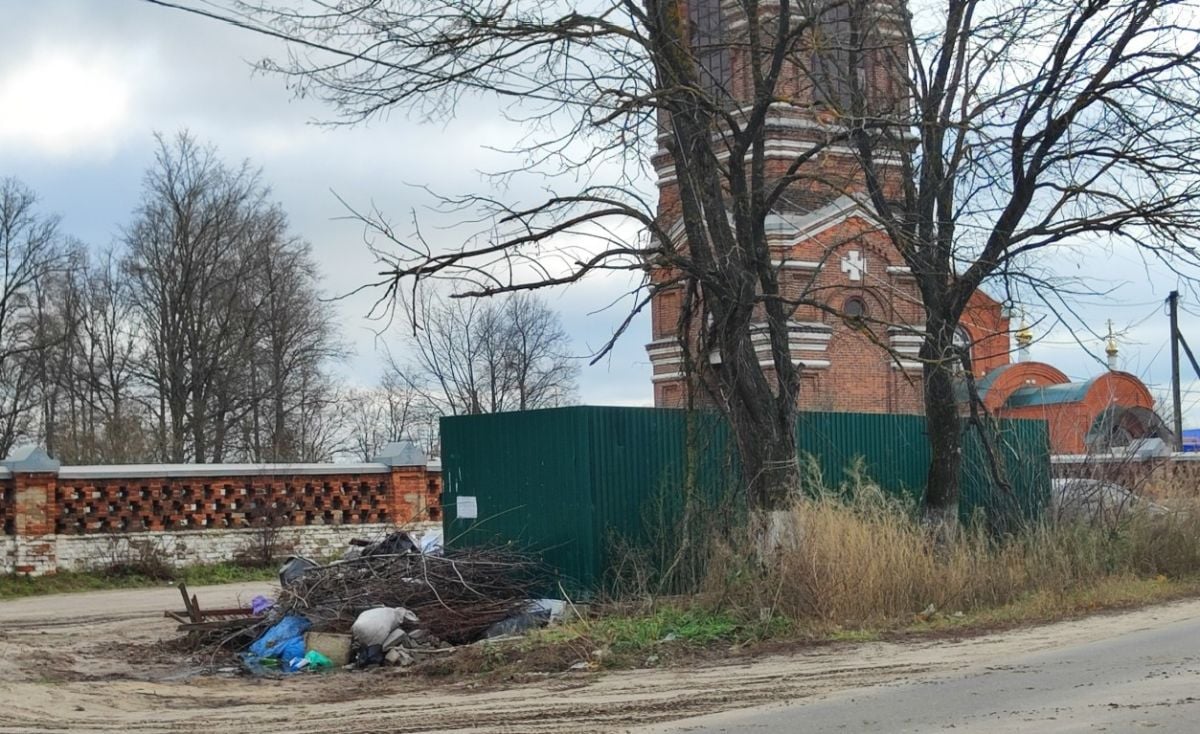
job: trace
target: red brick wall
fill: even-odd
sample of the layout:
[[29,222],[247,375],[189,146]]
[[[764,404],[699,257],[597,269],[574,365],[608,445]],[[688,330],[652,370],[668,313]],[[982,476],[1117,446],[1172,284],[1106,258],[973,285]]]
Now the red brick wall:
[[269,520],[273,524],[302,526],[317,524],[353,524],[398,521],[394,504],[388,494],[391,485],[387,474],[278,477],[212,477],[180,479],[151,478],[60,481],[57,488],[58,511],[54,531],[59,534],[247,527]]
[[14,474],[11,479],[14,499],[15,525],[16,535],[29,536],[39,536],[53,534],[56,509],[54,490],[56,475],[52,473],[39,472],[35,473]]
[[[921,369],[911,354],[900,365],[885,349],[903,341],[888,332],[887,325],[923,326],[925,315],[914,280],[898,270],[906,264],[887,236],[862,216],[853,216],[793,242],[772,242],[778,259],[823,263],[819,271],[786,269],[782,274],[785,295],[808,294],[839,311],[847,298],[858,297],[868,304],[871,329],[848,323],[817,307],[801,308],[794,317],[797,321],[823,324],[832,330],[826,353],[796,355],[829,364],[804,368],[798,402],[802,409],[875,412],[922,413]],[[828,127],[838,124],[836,113],[814,97],[812,81],[804,68],[789,59],[782,72],[774,106],[766,118],[764,136],[767,140],[766,179],[772,181],[785,173],[797,155],[795,144],[826,142]],[[862,194],[866,183],[854,153],[836,144],[802,166],[800,179],[791,184],[779,207],[793,215],[814,211],[846,195]],[[906,108],[904,49],[886,47],[901,37],[885,31],[906,12],[899,6],[896,13],[885,13],[863,68],[870,107],[881,110]],[[678,408],[686,399],[683,382],[667,377],[680,371],[680,364],[664,359],[661,341],[676,334],[680,313],[680,295],[677,289],[658,293],[652,306],[652,353],[655,405]],[[981,293],[973,298],[963,320],[972,340],[977,377],[1009,362],[1008,323],[996,302]],[[651,160],[659,174],[658,220],[663,229],[670,232],[683,215],[672,159],[663,147]],[[752,90],[743,49],[731,38],[732,94],[736,100],[749,100]],[[843,253],[858,249],[868,260],[867,278],[853,282],[840,266]],[[901,169],[894,165],[884,172],[883,188],[896,196],[901,188]],[[661,282],[668,274],[655,270],[650,277]]]
[[[866,321],[856,324],[817,306],[799,306],[793,317],[796,321],[823,325],[832,331],[825,352],[800,352],[799,357],[829,364],[804,368],[798,404],[804,410],[918,414],[923,412],[921,370],[915,354],[899,359],[888,350],[897,346],[889,326],[906,326],[916,330],[903,335],[909,338],[923,329],[925,316],[916,284],[889,238],[860,215],[850,216],[787,248],[777,249],[777,259],[794,263],[824,263],[819,269],[785,268],[781,274],[783,293],[796,299],[806,293],[840,312],[849,298],[861,299],[867,306]],[[1003,317],[1000,304],[979,292],[964,313],[963,324],[971,339],[973,361],[977,378],[1009,363],[1009,320]],[[678,373],[682,367],[676,362],[655,361],[652,354],[669,346],[662,341],[676,334],[680,313],[678,289],[662,292],[651,308],[655,342],[649,346],[655,376]],[[655,380],[655,404],[660,407],[680,407],[685,399],[682,380]],[[857,250],[867,266],[861,280],[853,280],[841,266],[843,256]]]
[[971,341],[971,354],[973,370],[977,378],[981,378],[995,370],[1011,363],[1012,351],[1010,332],[1011,325],[1009,319],[1004,317],[1002,306],[984,292],[976,291],[972,296],[960,320],[960,327],[968,333]]

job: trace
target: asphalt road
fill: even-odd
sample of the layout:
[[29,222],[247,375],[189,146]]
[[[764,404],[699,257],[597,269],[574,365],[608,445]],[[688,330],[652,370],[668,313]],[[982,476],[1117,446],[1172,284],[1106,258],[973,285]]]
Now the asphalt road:
[[678,722],[646,731],[687,733],[744,732],[756,734],[911,732],[1016,732],[1046,734],[1065,732],[1152,732],[1164,734],[1200,733],[1200,619],[1195,618],[1158,627],[1133,631],[1106,640],[1002,658],[945,676],[908,684],[890,684],[847,690],[790,704],[729,712]]

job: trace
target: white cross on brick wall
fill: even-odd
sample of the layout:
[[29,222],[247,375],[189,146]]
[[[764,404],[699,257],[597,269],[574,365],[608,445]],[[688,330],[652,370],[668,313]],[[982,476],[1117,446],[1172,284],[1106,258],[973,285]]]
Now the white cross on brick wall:
[[850,280],[855,281],[860,281],[866,270],[866,262],[859,251],[855,250],[850,252],[841,259],[841,270],[847,274]]

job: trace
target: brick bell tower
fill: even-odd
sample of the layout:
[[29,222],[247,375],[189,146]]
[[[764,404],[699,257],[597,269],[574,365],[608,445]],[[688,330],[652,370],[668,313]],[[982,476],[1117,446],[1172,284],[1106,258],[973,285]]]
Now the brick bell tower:
[[[766,222],[765,231],[785,294],[816,293],[827,309],[800,305],[791,319],[790,343],[793,360],[801,369],[800,409],[896,413],[922,413],[921,364],[917,361],[924,315],[919,293],[904,260],[873,217],[857,152],[847,144],[827,143],[845,128],[839,123],[852,109],[867,110],[873,116],[907,116],[907,57],[901,30],[906,10],[902,0],[792,0],[794,14],[812,13],[815,18],[787,58],[764,131],[768,176],[780,177],[798,157],[826,142],[819,156],[805,163]],[[687,6],[690,39],[704,85],[733,109],[747,108],[752,89],[743,42],[748,23],[737,4],[719,0],[690,0]],[[687,392],[678,332],[683,288],[661,289],[652,302],[652,341],[646,346],[653,373],[655,406],[676,408],[686,404]],[[980,293],[968,308],[959,339],[971,348],[977,376],[1008,362],[1008,323],[997,302]],[[677,175],[673,159],[661,145],[652,160],[659,190],[658,217],[663,228],[685,246]],[[899,194],[903,175],[899,155],[875,162],[885,189]],[[765,326],[751,327],[761,362],[768,371],[771,359]],[[719,369],[719,355],[709,355],[709,362]]]

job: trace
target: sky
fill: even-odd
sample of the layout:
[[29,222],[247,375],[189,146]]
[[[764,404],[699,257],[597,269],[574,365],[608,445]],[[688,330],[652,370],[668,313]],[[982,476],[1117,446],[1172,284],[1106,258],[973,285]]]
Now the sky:
[[[509,132],[495,114],[463,115],[448,124],[419,124],[398,115],[350,128],[317,124],[334,118],[332,110],[315,101],[294,98],[280,78],[254,72],[252,62],[282,52],[281,43],[194,16],[132,0],[0,0],[0,176],[14,176],[39,193],[42,210],[62,216],[61,230],[98,249],[117,243],[137,204],[143,175],[153,161],[155,131],[170,134],[185,128],[216,147],[227,162],[251,159],[289,216],[293,231],[311,243],[329,296],[344,295],[375,279],[376,265],[365,244],[361,225],[345,220],[347,212],[337,196],[359,209],[377,208],[402,226],[434,202],[418,186],[453,194],[486,189],[482,171],[496,170],[502,162],[487,146],[504,142]],[[651,404],[650,366],[643,346],[651,333],[647,316],[640,317],[610,357],[591,367],[588,358],[608,339],[627,310],[609,306],[637,284],[625,274],[592,277],[577,286],[544,294],[562,318],[581,363],[581,400],[590,404]],[[368,291],[335,303],[354,356],[338,367],[348,381],[363,386],[375,385],[381,374],[380,345],[397,354],[400,342],[395,332],[378,333],[386,325],[366,317],[378,295]],[[454,245],[447,232],[443,246]]]
[[[61,215],[63,231],[100,250],[116,243],[137,204],[143,173],[152,164],[155,131],[170,134],[184,128],[217,147],[226,161],[252,160],[289,216],[295,233],[311,242],[329,296],[345,294],[373,280],[376,267],[359,226],[348,220],[339,196],[357,208],[376,207],[400,224],[409,221],[433,202],[418,186],[446,193],[484,192],[489,184],[481,173],[504,165],[490,146],[504,143],[513,132],[488,105],[468,105],[450,123],[424,124],[397,114],[352,127],[327,127],[334,111],[311,99],[295,99],[280,78],[254,72],[252,62],[283,52],[279,41],[136,0],[0,0],[0,177],[15,176],[40,194],[43,210]],[[1141,377],[1160,396],[1170,381],[1168,326],[1162,300],[1181,283],[1164,266],[1148,265],[1132,250],[1095,247],[1042,265],[1087,279],[1095,289],[1111,292],[1072,303],[1093,329],[1102,332],[1109,318],[1120,335],[1121,367]],[[626,312],[618,299],[636,285],[636,275],[602,274],[546,296],[561,316],[581,362],[581,400],[587,404],[644,405],[652,401],[649,363],[643,346],[650,338],[649,317],[640,315],[609,357],[592,367],[586,358],[607,340]],[[335,302],[354,355],[337,368],[354,385],[373,386],[382,374],[381,343],[396,353],[400,340],[366,317],[376,296],[366,292]],[[1088,333],[1041,322],[1031,357],[1056,365],[1073,378],[1088,378],[1102,371],[1103,343]],[[1184,336],[1200,350],[1200,298],[1185,292],[1181,320]],[[1200,386],[1184,362],[1186,423],[1200,427]],[[434,230],[430,236],[446,247],[454,246],[453,233]],[[1029,304],[1031,322],[1046,317],[1045,309]]]

